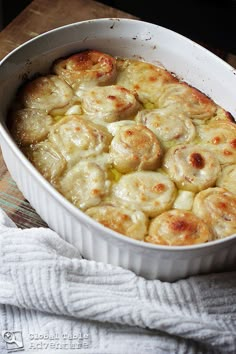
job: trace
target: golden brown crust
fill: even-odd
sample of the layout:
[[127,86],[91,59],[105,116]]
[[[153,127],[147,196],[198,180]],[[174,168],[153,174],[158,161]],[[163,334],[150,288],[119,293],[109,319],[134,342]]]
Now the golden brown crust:
[[118,207],[111,204],[104,204],[91,208],[89,208],[86,212],[89,216],[93,218],[105,226],[115,231],[125,235],[132,238],[139,240],[144,240],[144,237],[147,231],[148,220],[144,213],[140,211],[136,211],[125,208]]
[[158,104],[158,100],[163,90],[165,85],[170,83],[177,82],[177,79],[166,70],[149,63],[141,61],[135,60],[129,60],[117,59],[118,70],[118,74],[117,81],[118,84],[127,88],[134,92],[138,95],[139,99],[143,104],[148,103]]
[[28,108],[44,110],[48,112],[56,108],[60,108],[65,106],[69,103],[73,96],[73,92],[69,85],[62,79],[55,75],[48,75],[39,77],[27,83],[21,90],[19,98],[24,108]]
[[228,121],[213,121],[208,124],[199,126],[198,129],[198,133],[200,137],[201,141],[201,145],[210,151],[212,151],[217,157],[219,161],[222,165],[231,164],[235,163],[236,159],[236,124]]
[[20,146],[24,146],[37,143],[45,139],[46,138],[53,123],[52,117],[42,110],[34,109],[22,109],[12,112],[9,118],[11,122],[10,123],[9,127],[12,135],[15,140]]
[[193,211],[196,215],[207,223],[211,228],[215,238],[219,239],[236,233],[236,195],[230,192],[223,188],[215,187],[202,191],[196,195],[193,205]]
[[108,151],[111,139],[110,135],[104,127],[96,124],[88,120],[81,116],[77,115],[68,115],[59,120],[53,127],[50,132],[49,136],[49,140],[58,147],[64,157],[72,166],[82,158],[87,158],[92,156],[96,156],[104,152]]
[[220,165],[217,159],[214,154],[198,145],[192,145],[178,145],[169,149],[165,155],[163,163],[164,168],[170,177],[177,185],[179,189],[190,190],[188,191],[198,192],[209,187],[214,185],[220,173]]
[[96,50],[87,50],[74,54],[66,58],[57,60],[53,66],[53,72],[63,78],[73,89],[77,90],[82,85],[89,86],[106,85],[110,85],[115,81],[116,77],[116,59],[109,55]]
[[190,211],[182,210],[170,210],[163,213],[155,218],[151,221],[147,237],[145,237],[145,241],[148,242],[163,245],[179,246],[190,245],[207,242],[212,240],[212,235],[206,224],[199,218]]
[[176,196],[176,188],[174,184],[168,176],[159,172],[147,171],[139,171],[123,175],[120,179],[113,187],[112,192],[112,198],[118,203],[132,209],[143,211],[147,216],[154,217],[166,210],[170,209]]
[[89,119],[94,119],[99,120],[110,123],[119,120],[129,119],[133,118],[139,109],[140,108],[140,104],[133,93],[129,90],[123,87],[116,85],[112,85],[108,86],[102,87],[97,87],[87,90],[85,94],[81,97],[83,112],[87,114]]
[[166,85],[162,94],[159,100],[159,106],[162,108],[174,105],[176,109],[187,115],[187,117],[192,118],[195,122],[195,124],[201,124],[206,120],[213,117],[215,115],[217,107],[215,103],[205,95],[197,89],[192,87],[185,83],[180,83],[173,83],[175,84]]
[[161,159],[162,151],[159,143],[156,137],[151,130],[141,125],[128,125],[120,128],[115,136],[112,141],[110,147],[110,151],[114,165],[119,172],[124,173],[132,172],[136,170],[156,170],[161,163]]

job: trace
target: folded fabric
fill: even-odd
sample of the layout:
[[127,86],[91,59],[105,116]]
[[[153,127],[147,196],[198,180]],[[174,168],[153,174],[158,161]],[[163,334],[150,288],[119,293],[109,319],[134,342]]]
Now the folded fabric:
[[191,277],[174,283],[162,282],[158,280],[146,280],[127,270],[110,265],[82,259],[77,249],[60,238],[55,232],[46,228],[18,229],[2,210],[0,211],[0,323],[2,336],[0,336],[0,354],[7,353],[13,349],[20,350],[24,353],[92,353],[96,354],[171,353],[236,353],[236,272],[229,272]]

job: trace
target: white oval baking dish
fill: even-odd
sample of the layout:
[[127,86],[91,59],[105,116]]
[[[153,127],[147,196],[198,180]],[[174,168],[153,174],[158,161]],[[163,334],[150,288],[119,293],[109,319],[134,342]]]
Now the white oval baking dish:
[[137,274],[149,279],[157,278],[166,281],[173,281],[196,274],[226,270],[236,268],[236,235],[205,244],[178,247],[160,246],[140,242],[121,235],[101,225],[80,211],[55,190],[39,173],[24,156],[11,138],[5,124],[6,112],[16,90],[23,81],[36,73],[46,73],[51,63],[58,58],[83,49],[97,49],[115,55],[140,58],[156,64],[161,64],[167,69],[208,95],[218,104],[222,106],[235,117],[236,113],[235,95],[236,89],[236,71],[228,64],[204,48],[190,40],[172,31],[157,25],[136,20],[111,18],[85,21],[61,27],[43,34],[23,44],[4,58],[0,64],[0,78],[1,82],[0,93],[0,135],[2,152],[6,164],[13,178],[24,195],[44,221],[64,239],[77,247],[85,258],[120,266],[132,270]]

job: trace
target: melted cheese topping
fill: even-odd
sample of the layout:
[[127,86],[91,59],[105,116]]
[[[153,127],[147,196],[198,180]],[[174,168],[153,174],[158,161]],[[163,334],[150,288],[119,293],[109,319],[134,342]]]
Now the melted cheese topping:
[[85,210],[90,207],[98,205],[102,200],[103,197],[106,196],[109,190],[110,183],[107,178],[106,171],[102,169],[99,165],[94,162],[86,161],[81,161],[76,164],[73,168],[69,170],[61,180],[58,188],[61,193],[69,200],[75,205],[82,210]]
[[159,143],[155,135],[147,128],[141,125],[128,125],[120,128],[115,136],[112,141],[110,147],[110,151],[114,165],[117,170],[122,173],[126,173],[131,172],[137,170],[156,170],[160,163],[161,153],[161,148]]
[[215,121],[202,126],[198,126],[198,133],[200,137],[201,141],[201,145],[210,151],[212,151],[217,157],[221,164],[232,164],[236,162],[236,124],[228,121]]
[[108,151],[111,138],[109,133],[101,126],[97,125],[82,117],[75,115],[67,116],[63,118],[57,123],[54,126],[50,132],[49,136],[49,140],[53,142],[58,148],[61,152],[65,159],[73,165],[82,158],[89,158],[87,157],[98,155],[104,152]]
[[235,194],[231,193],[224,188],[214,187],[202,191],[196,195],[193,206],[193,211],[197,216],[203,220],[210,226],[215,237],[215,239],[219,239],[236,233],[236,198]]
[[165,85],[164,90],[162,94],[159,99],[159,108],[168,107],[174,105],[173,110],[179,110],[190,118],[194,120],[196,124],[201,123],[210,118],[213,117],[216,111],[216,104],[211,100],[204,95],[199,91],[191,87],[184,83],[174,83],[176,84]]
[[164,159],[163,166],[170,177],[177,185],[179,189],[189,190],[190,191],[197,192],[207,188],[214,185],[215,182],[220,173],[220,165],[216,157],[210,152],[204,149],[197,145],[178,145],[177,147],[173,147],[168,150],[166,154]]
[[162,109],[143,110],[138,113],[135,119],[137,123],[144,125],[154,132],[154,133],[162,143],[165,148],[169,147],[174,144],[174,145],[179,144],[185,142],[190,142],[194,140],[196,134],[196,130],[194,125],[190,118],[186,116],[173,107],[170,107]]
[[18,144],[22,146],[33,144],[44,140],[47,136],[52,125],[53,121],[51,116],[44,111],[35,109],[19,109],[21,110],[14,111],[11,115],[11,130],[13,137]]
[[103,204],[86,210],[86,214],[87,214],[94,219],[105,226],[115,231],[125,235],[132,238],[139,240],[144,240],[144,236],[145,236],[147,232],[147,228],[148,220],[144,213],[140,211],[136,211],[125,208],[118,207],[111,204]]
[[69,85],[66,82],[55,75],[49,75],[40,77],[28,83],[24,87],[21,92],[21,99],[23,107],[28,108],[33,108],[43,110],[49,112],[53,109],[63,107],[69,103],[73,96],[73,92]]
[[153,219],[149,227],[148,236],[144,239],[148,242],[163,245],[171,245],[176,246],[191,245],[206,242],[212,240],[213,236],[206,224],[199,218],[195,216],[192,212],[184,210],[170,210],[165,212]]
[[47,180],[53,184],[56,184],[59,178],[65,170],[67,165],[66,161],[58,149],[52,143],[46,140],[39,143],[28,148],[26,153],[33,164],[41,173]]
[[118,85],[123,86],[134,92],[138,94],[139,100],[143,103],[153,103],[154,105],[158,104],[158,99],[164,90],[165,85],[168,83],[175,82],[176,80],[169,72],[164,69],[142,61],[133,60],[129,60],[117,59],[118,70],[118,74],[117,81]]
[[88,49],[57,60],[52,64],[50,72],[28,82],[19,89],[9,111],[8,127],[14,139],[24,153],[41,174],[68,200],[96,221],[117,232],[140,241],[166,245],[192,245],[231,235],[236,232],[235,200],[236,196],[236,125],[231,114],[197,89],[180,80],[162,67],[140,60],[116,57],[92,49]]
[[122,176],[119,180],[113,187],[112,193],[113,197],[119,201],[123,205],[127,207],[134,209],[143,211],[147,216],[153,217],[170,208],[175,198],[176,194],[176,189],[174,184],[169,177],[163,174],[158,172],[153,172],[144,171],[140,172],[135,172],[128,174]]
[[122,120],[120,121],[119,121],[107,124],[107,126],[106,126],[109,132],[114,136],[118,133],[119,129],[124,126],[136,125],[136,122],[133,120]]
[[136,114],[140,106],[140,105],[131,91],[128,90],[123,87],[116,85],[111,85],[113,86],[98,87],[88,90],[82,98],[82,107],[85,113],[91,118],[100,119],[106,122],[112,122],[132,117]]
[[219,177],[216,182],[216,186],[224,188],[232,193],[236,194],[236,164],[232,164],[234,165],[230,165],[223,168],[221,173]]
[[116,66],[116,59],[108,54],[104,53],[94,50],[87,50],[70,56],[64,59],[60,59],[55,62],[53,66],[53,71],[67,82],[76,92],[79,97],[82,91],[88,87],[97,86],[110,85],[115,81],[117,73]]
[[173,205],[173,208],[176,209],[191,210],[192,208],[195,195],[192,191],[179,190],[176,198]]

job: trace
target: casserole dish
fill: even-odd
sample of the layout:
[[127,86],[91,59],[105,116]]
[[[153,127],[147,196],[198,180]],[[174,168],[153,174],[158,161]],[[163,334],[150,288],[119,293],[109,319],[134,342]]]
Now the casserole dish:
[[26,158],[18,148],[10,135],[5,123],[8,108],[12,101],[16,91],[23,82],[37,74],[47,73],[52,62],[56,59],[84,49],[91,48],[109,53],[115,56],[138,58],[163,66],[191,85],[199,89],[236,117],[235,97],[236,75],[235,70],[216,56],[197,44],[182,36],[165,28],[141,21],[125,19],[100,19],[81,22],[62,27],[43,34],[27,42],[12,52],[1,62],[0,69],[1,87],[0,91],[1,115],[1,125],[0,129],[2,153],[7,166],[13,178],[24,195],[44,221],[63,238],[67,241],[78,247],[83,257],[124,267],[133,271],[137,274],[149,279],[157,278],[166,281],[174,281],[195,274],[218,271],[235,267],[236,245],[236,235],[204,244],[192,246],[159,246],[152,244],[147,244],[128,238],[97,223],[74,206],[55,190],[39,173]]

